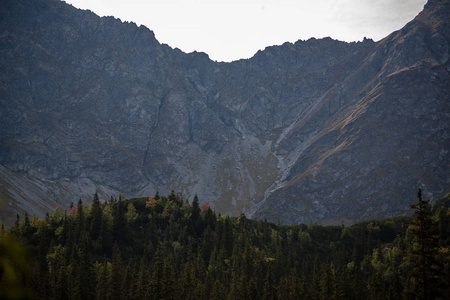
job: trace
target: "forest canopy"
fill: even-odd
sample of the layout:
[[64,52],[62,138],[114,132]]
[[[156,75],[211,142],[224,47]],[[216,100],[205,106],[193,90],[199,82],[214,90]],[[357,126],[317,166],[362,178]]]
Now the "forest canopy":
[[61,211],[58,207],[43,219],[25,214],[23,219],[18,218],[13,228],[1,228],[0,253],[0,298],[59,299],[376,299],[440,299],[449,294],[450,262],[450,212],[448,207],[450,196],[435,202],[432,207],[423,200],[419,189],[417,203],[412,208],[412,215],[365,221],[350,226],[290,225],[278,225],[261,220],[250,220],[243,214],[233,218],[215,213],[207,203],[200,204],[197,196],[190,202],[173,192],[166,196],[156,196],[124,200],[121,196],[101,202],[96,193],[88,206],[80,200],[68,211]]

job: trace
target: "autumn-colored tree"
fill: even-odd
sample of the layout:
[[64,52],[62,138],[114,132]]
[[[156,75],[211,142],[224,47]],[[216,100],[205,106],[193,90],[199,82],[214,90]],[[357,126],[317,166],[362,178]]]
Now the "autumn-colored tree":
[[148,209],[153,210],[156,205],[157,202],[156,201],[154,196],[150,196],[152,197],[149,197],[145,205],[145,208]]
[[200,205],[200,212],[201,214],[205,214],[209,209],[211,209],[209,202],[206,202]]
[[170,216],[170,213],[168,207],[166,207],[168,206],[164,207],[163,212],[162,211],[161,215],[164,219]]
[[75,216],[77,213],[77,207],[73,206],[70,208],[69,215],[70,216]]

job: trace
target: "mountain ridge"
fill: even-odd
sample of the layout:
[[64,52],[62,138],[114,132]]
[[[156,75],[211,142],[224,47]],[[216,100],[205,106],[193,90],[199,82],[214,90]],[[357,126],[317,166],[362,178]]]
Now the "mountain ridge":
[[[448,94],[448,48],[449,42],[448,1],[428,1],[423,12],[402,29],[375,43],[371,40],[355,43],[338,42],[329,38],[296,42],[266,48],[251,58],[227,63],[212,62],[206,54],[195,52],[187,54],[158,42],[151,30],[109,17],[101,18],[90,12],[78,10],[60,1],[34,1],[35,9],[25,9],[29,1],[6,1],[1,11],[6,17],[0,22],[2,69],[7,71],[0,78],[2,120],[0,130],[1,191],[5,202],[21,213],[27,208],[39,214],[56,205],[64,207],[82,197],[90,198],[96,189],[103,198],[122,192],[128,197],[151,195],[158,190],[165,194],[173,188],[189,198],[196,194],[204,201],[209,201],[220,213],[245,214],[257,218],[280,219],[284,222],[313,222],[345,219],[358,220],[407,212],[416,189],[420,186],[429,197],[443,197],[450,187],[448,170],[449,123]],[[417,136],[426,141],[427,158],[419,155]],[[407,136],[415,141],[410,150],[396,144],[398,139],[407,145]],[[408,99],[429,96],[429,107]],[[435,165],[422,171],[420,166],[426,162]],[[424,173],[416,178],[410,174],[415,170]],[[390,177],[392,182],[377,182],[381,178]],[[45,205],[30,205],[44,200]]]

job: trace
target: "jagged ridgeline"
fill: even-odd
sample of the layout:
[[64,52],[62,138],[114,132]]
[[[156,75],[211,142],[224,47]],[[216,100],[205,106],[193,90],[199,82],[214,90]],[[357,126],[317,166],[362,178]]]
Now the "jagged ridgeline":
[[353,44],[329,39],[313,39],[269,47],[249,59],[226,63],[212,62],[204,52],[187,54],[159,43],[150,29],[109,17],[101,18],[89,11],[79,10],[59,0],[5,0],[0,3],[0,182],[1,217],[8,224],[12,224],[17,211],[23,218],[25,211],[43,216],[58,206],[65,210],[80,198],[89,199],[96,190],[103,200],[122,191],[127,198],[169,193],[173,188],[191,200],[195,194],[219,212],[237,216],[243,211],[249,218],[277,220],[287,224],[316,222],[337,223],[405,214],[417,188],[421,187],[429,200],[442,197],[450,190],[449,161],[450,87],[449,66],[449,1],[429,1],[419,15],[402,29],[377,42],[368,39]]
[[201,205],[197,197],[190,203],[173,192],[166,197],[158,196],[128,200],[112,198],[102,204],[96,194],[89,207],[80,201],[67,214],[58,209],[41,220],[27,215],[10,229],[2,229],[0,233],[0,297],[25,297],[41,299],[370,299],[443,299],[450,293],[450,216],[449,212],[450,194],[439,202],[431,215],[428,202],[419,197],[414,209],[414,217],[395,217],[361,222],[351,226],[283,225],[251,220],[242,215],[236,218],[218,215],[206,204]]

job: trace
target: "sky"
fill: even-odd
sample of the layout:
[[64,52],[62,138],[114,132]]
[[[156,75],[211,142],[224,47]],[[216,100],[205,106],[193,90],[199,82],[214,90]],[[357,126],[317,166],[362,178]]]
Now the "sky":
[[77,8],[88,9],[100,16],[113,16],[122,20],[146,26],[155,33],[157,40],[174,48],[178,48],[187,53],[195,51],[207,53],[212,60],[229,62],[235,60],[252,57],[257,51],[269,46],[309,39],[328,37],[346,42],[361,41],[366,37],[377,41],[402,27],[416,16],[423,8],[427,0],[226,0],[64,0]]

